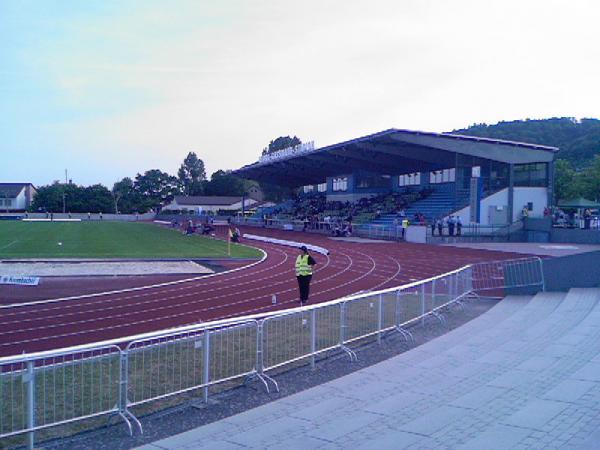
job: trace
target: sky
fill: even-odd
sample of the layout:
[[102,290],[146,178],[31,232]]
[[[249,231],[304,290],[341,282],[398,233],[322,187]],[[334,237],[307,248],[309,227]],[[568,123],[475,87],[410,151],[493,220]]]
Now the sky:
[[100,183],[110,186],[121,178],[156,168],[174,174],[188,152],[193,151],[205,162],[208,175],[219,169],[234,169],[255,161],[270,140],[282,135],[294,135],[319,147],[390,128],[443,132],[481,122],[550,117],[600,117],[600,26],[600,3],[596,0],[387,0],[383,1],[273,0],[233,1],[173,0],[0,0],[0,182],[31,182],[40,186],[64,178],[65,168],[73,182],[85,185]]

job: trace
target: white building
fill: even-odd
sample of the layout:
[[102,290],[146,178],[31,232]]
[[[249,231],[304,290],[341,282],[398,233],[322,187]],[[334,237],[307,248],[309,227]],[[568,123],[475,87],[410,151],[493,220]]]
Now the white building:
[[31,183],[0,183],[0,212],[19,212],[26,211],[30,206],[37,191]]
[[[174,200],[163,208],[163,211],[168,210],[185,210],[204,213],[209,212],[216,212],[220,210],[229,211],[237,211],[242,209],[242,196],[175,196]],[[244,208],[247,209],[251,208],[258,203],[257,200],[248,197],[244,197]]]

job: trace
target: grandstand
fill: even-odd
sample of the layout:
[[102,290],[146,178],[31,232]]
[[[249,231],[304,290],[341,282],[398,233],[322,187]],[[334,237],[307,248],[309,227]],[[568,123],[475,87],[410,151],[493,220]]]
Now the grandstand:
[[[322,196],[330,205],[334,202],[345,205],[342,215],[362,216],[366,221],[377,224],[391,223],[401,208],[409,218],[420,213],[429,221],[451,215],[459,215],[463,223],[475,223],[483,225],[505,225],[518,220],[524,207],[528,209],[530,217],[542,216],[544,209],[552,205],[553,165],[557,148],[524,143],[457,135],[394,129],[388,130],[317,149],[311,146],[295,151],[282,151],[266,159],[243,167],[234,172],[238,176],[259,181],[266,181],[299,189],[300,196]],[[269,213],[284,212],[291,216],[306,215],[302,207],[294,208],[288,202],[285,207],[272,209]],[[373,198],[380,205],[374,207],[372,203],[365,210],[364,199]],[[411,199],[409,204],[400,201],[390,206],[388,202],[391,197],[397,200]],[[324,214],[326,207],[317,213]]]

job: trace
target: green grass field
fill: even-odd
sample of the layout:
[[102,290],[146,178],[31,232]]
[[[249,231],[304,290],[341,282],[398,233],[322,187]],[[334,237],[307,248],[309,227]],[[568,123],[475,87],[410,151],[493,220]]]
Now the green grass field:
[[[227,243],[222,241],[199,236],[185,236],[177,231],[146,223],[108,222],[74,222],[70,223],[2,221],[0,225],[0,259],[33,258],[182,258],[227,257]],[[261,258],[261,253],[254,249],[240,245],[231,244],[231,256],[243,258]]]

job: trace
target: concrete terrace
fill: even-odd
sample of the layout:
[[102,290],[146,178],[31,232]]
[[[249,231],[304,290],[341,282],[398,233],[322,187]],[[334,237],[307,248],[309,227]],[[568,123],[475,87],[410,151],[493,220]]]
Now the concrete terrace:
[[572,289],[567,293],[539,293],[533,297],[509,296],[486,313],[463,326],[406,353],[325,384],[190,431],[140,447],[145,450],[197,448],[224,449],[257,448],[287,449],[300,448],[346,449],[350,448],[481,449],[600,448],[600,289]]

